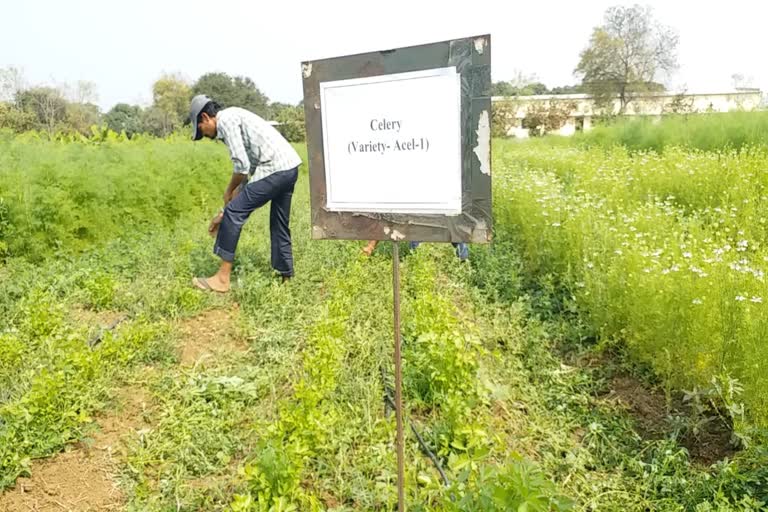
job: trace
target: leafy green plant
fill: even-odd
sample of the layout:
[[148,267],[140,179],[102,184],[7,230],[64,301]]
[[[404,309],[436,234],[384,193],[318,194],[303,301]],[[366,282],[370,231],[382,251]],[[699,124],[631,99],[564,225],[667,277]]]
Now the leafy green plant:
[[566,511],[573,510],[574,502],[558,492],[558,488],[543,474],[542,470],[517,456],[504,461],[503,465],[485,467],[475,474],[465,471],[460,471],[458,479],[452,490],[459,496],[456,501],[445,499],[446,510],[465,511],[477,511],[490,512],[495,511],[542,512]]

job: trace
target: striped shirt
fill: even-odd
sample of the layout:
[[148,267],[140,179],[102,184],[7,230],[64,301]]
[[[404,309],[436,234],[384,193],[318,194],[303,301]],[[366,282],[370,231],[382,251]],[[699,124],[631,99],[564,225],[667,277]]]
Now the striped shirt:
[[249,182],[256,181],[276,172],[290,170],[301,165],[301,158],[286,139],[272,126],[259,116],[247,110],[237,107],[232,107],[220,110],[216,116],[217,123],[217,138],[221,140],[227,145],[234,168],[232,172],[249,175]]

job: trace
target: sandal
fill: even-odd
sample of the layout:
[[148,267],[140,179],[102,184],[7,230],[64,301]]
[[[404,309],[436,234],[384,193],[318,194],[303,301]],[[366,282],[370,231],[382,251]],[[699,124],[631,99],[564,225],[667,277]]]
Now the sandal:
[[195,277],[192,281],[194,286],[201,290],[207,291],[211,291],[219,293],[227,293],[225,292],[220,292],[212,288],[208,282],[206,278],[199,278]]

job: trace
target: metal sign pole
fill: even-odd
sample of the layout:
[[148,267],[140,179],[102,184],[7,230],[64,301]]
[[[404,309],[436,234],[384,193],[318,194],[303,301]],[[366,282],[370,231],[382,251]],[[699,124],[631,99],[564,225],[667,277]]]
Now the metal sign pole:
[[402,394],[401,342],[400,321],[400,290],[399,267],[399,245],[397,241],[392,241],[393,257],[393,278],[394,312],[394,348],[395,370],[395,398],[396,420],[397,438],[396,442],[398,469],[398,512],[404,512],[405,508],[404,482],[404,440]]

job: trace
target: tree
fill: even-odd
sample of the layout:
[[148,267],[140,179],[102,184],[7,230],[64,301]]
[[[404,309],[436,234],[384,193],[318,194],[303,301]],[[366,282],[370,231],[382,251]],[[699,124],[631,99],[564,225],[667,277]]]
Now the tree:
[[492,137],[496,138],[507,137],[509,128],[511,124],[517,125],[517,120],[516,116],[521,106],[520,100],[513,97],[499,102],[495,102],[492,110],[491,119],[491,131]]
[[281,124],[276,127],[289,142],[302,142],[306,139],[305,128],[305,118],[303,106],[296,106],[280,103],[273,103],[270,108],[272,119]]
[[619,113],[624,113],[628,104],[636,97],[658,88],[657,80],[677,69],[677,55],[678,37],[673,30],[658,23],[653,17],[650,8],[643,8],[636,5],[631,7],[622,6],[612,7],[606,11],[604,25],[594,28],[588,47],[581,53],[579,63],[575,70],[576,76],[580,76],[585,90],[594,97],[597,105],[604,107],[611,105],[615,98],[619,98]]
[[492,84],[491,95],[496,96],[510,97],[517,96],[525,96],[547,94],[549,93],[547,86],[539,81],[536,75],[527,75],[518,70],[514,74],[513,78],[507,81],[496,82]]
[[97,88],[93,82],[80,80],[73,86],[65,85],[63,87],[70,102],[66,105],[66,118],[67,128],[78,132],[82,134],[87,135],[91,133],[91,127],[100,123],[100,111],[97,105],[95,104],[98,100]]
[[105,124],[111,130],[117,133],[125,132],[128,138],[142,131],[142,111],[140,107],[123,103],[119,103],[112,108],[104,117]]
[[249,77],[235,77],[234,80],[235,89],[240,93],[240,106],[262,116],[268,115],[268,108],[269,100],[256,86],[254,82]]
[[22,72],[18,68],[10,67],[5,69],[0,69],[0,102],[10,102],[14,101],[18,93],[20,93],[24,88],[25,81]]
[[34,113],[22,110],[9,103],[0,102],[0,129],[7,128],[19,133],[31,130],[35,127],[37,119]]
[[528,108],[522,126],[528,130],[531,137],[540,136],[559,130],[566,122],[576,108],[576,104],[573,102],[566,103],[561,101],[548,101],[544,102],[531,104]]
[[4,69],[0,69],[0,128],[7,128],[17,132],[21,132],[30,130],[34,128],[38,117],[32,111],[25,111],[20,108],[16,102],[19,94],[24,90],[25,84],[22,72],[18,68],[10,67]]
[[585,93],[585,88],[580,84],[575,85],[568,85],[555,87],[549,92],[554,95],[577,94],[581,94]]
[[239,76],[232,77],[225,73],[219,72],[213,72],[202,75],[193,86],[192,90],[195,95],[200,94],[206,94],[224,107],[230,107],[235,106],[244,108],[264,117],[269,117],[269,99],[256,86],[250,78]]
[[189,86],[182,78],[177,75],[164,75],[153,84],[153,99],[154,103],[153,107],[163,115],[160,116],[161,124],[161,133],[157,135],[166,135],[187,122],[189,105],[192,96],[192,92]]
[[694,112],[694,102],[693,98],[686,95],[685,91],[682,91],[674,96],[671,102],[667,105],[665,105],[664,111],[673,114],[689,114]]
[[80,133],[86,135],[91,134],[91,126],[99,125],[100,121],[100,112],[98,106],[90,103],[68,103],[65,110],[66,128]]
[[[294,106],[288,103],[283,103],[279,101],[275,101],[269,105],[269,116],[273,118],[282,112],[283,110],[295,108]],[[304,108],[304,105],[298,105],[302,108]]]
[[162,137],[168,134],[167,127],[167,114],[158,107],[153,106],[142,111],[141,116],[141,131],[157,137]]
[[50,87],[36,87],[19,92],[16,97],[16,103],[18,108],[34,115],[37,121],[36,128],[44,130],[48,132],[49,136],[53,135],[58,127],[66,120],[67,103],[61,92],[58,89]]
[[549,90],[546,85],[540,82],[534,82],[521,85],[516,85],[512,82],[501,81],[492,84],[492,96],[502,96],[506,97],[517,96],[544,95],[549,94]]

